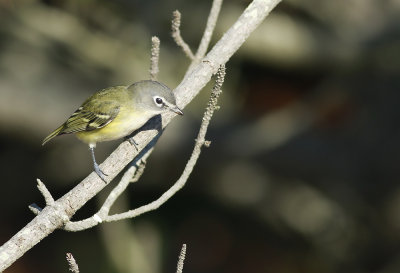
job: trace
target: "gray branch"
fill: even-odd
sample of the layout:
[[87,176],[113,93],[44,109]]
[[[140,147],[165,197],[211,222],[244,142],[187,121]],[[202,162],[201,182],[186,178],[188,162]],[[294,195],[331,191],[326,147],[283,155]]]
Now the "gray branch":
[[221,88],[225,75],[225,66],[221,65],[217,75],[216,83],[212,91],[210,100],[206,110],[204,114],[198,135],[196,139],[195,145],[192,153],[180,177],[171,188],[170,188],[164,193],[156,200],[150,203],[137,208],[126,212],[108,216],[106,219],[107,222],[115,221],[124,219],[136,217],[144,213],[154,210],[158,208],[163,204],[177,192],[185,185],[199,158],[202,146],[206,144],[205,136],[211,119],[214,112],[217,108],[217,104],[218,98],[222,91]]
[[[122,214],[111,216],[109,214],[111,207],[117,199],[126,189],[130,182],[137,182],[144,170],[145,162],[147,158],[151,153],[153,149],[149,149],[143,157],[138,168],[134,164],[127,170],[118,184],[110,193],[100,210],[91,217],[78,221],[70,221],[65,224],[63,229],[69,231],[81,231],[95,226],[103,222],[108,222],[115,221],[116,217],[120,220],[134,217],[130,215],[139,216],[135,214],[136,210],[132,210]],[[206,28],[199,47],[196,57],[203,57],[210,41],[212,33],[214,29],[222,3],[222,0],[214,0],[208,19]],[[161,43],[157,36],[152,37],[151,60],[150,76],[152,80],[156,80],[157,74],[159,70],[158,67],[160,44]],[[180,36],[179,30],[180,24],[180,13],[177,11],[174,12],[174,19],[172,23],[173,33],[172,35],[176,34]],[[224,67],[221,67],[218,74],[219,76],[216,83],[217,90],[213,90],[211,97],[212,101],[215,94],[219,92],[223,81],[220,76],[224,77],[225,73]],[[161,198],[155,201],[152,206],[147,206],[148,211],[159,207],[169,199]],[[174,189],[179,190],[186,183],[186,180],[181,180],[176,183],[182,183],[181,187],[173,187],[171,196],[175,193]],[[209,146],[210,142],[204,139],[202,142],[198,141],[200,145]],[[214,110],[215,106],[209,105],[205,113],[211,108]],[[38,214],[34,207],[30,206],[30,209],[36,214]],[[198,59],[192,61],[192,67]],[[193,168],[196,162],[195,162],[189,167]],[[204,119],[203,124],[206,120],[209,124],[209,120]],[[147,212],[146,210],[141,213]]]
[[76,261],[71,253],[67,253],[66,256],[67,261],[69,265],[69,270],[74,273],[79,273],[80,271],[79,272],[79,267]]
[[223,0],[214,0],[212,4],[211,10],[209,15],[208,18],[205,30],[196,53],[195,58],[197,62],[202,58],[204,57],[207,51],[212,35],[214,31],[219,14],[222,4]]
[[[54,205],[55,201],[51,194],[43,182],[39,179],[37,179],[37,187],[40,192],[43,196],[45,200],[46,206],[50,206]],[[30,205],[29,204],[29,209],[36,215],[38,215],[42,210],[42,208],[37,205],[38,204],[34,203]]]
[[[30,222],[0,248],[0,271],[3,271],[31,248],[58,228],[62,228],[75,213],[79,209],[105,187],[105,183],[93,172],[88,177],[59,199],[51,206],[47,206]],[[194,67],[185,77],[175,90],[178,105],[183,108],[192,100],[209,81],[212,75],[216,73],[219,67],[227,62],[230,58],[240,47],[248,37],[281,0],[254,0],[234,24],[223,36],[206,56],[204,60]],[[160,133],[156,128],[160,125],[153,119],[147,124],[146,129],[138,133],[135,138],[138,143],[138,150],[126,141],[121,144],[101,165],[101,169],[107,173],[107,182],[111,181],[120,172],[138,155],[140,151],[150,143]],[[162,118],[162,129],[173,119],[174,114],[164,114]]]
[[151,40],[152,41],[151,56],[150,76],[150,79],[154,81],[157,80],[157,75],[159,71],[159,64],[158,66],[159,61],[160,43],[159,37],[153,36]]
[[195,57],[187,43],[186,43],[182,37],[180,32],[181,18],[181,13],[177,10],[173,12],[172,29],[172,36],[177,45],[181,48],[188,58],[192,60],[193,62],[195,59]]
[[183,267],[186,254],[186,244],[183,244],[182,247],[178,260],[176,273],[182,273],[183,271]]
[[102,222],[106,222],[109,216],[109,212],[112,206],[120,195],[123,193],[130,183],[137,182],[143,173],[145,165],[145,161],[151,153],[153,149],[149,149],[144,156],[140,159],[140,163],[136,164],[135,162],[128,169],[124,174],[117,186],[111,191],[104,203],[98,212],[91,217],[83,220],[77,221],[71,221],[67,222],[63,228],[68,231],[79,231],[87,229],[95,226]]
[[[221,89],[225,75],[225,67],[223,64],[218,71],[215,85],[212,90],[210,99],[202,120],[202,121],[192,154],[185,167],[181,176],[170,189],[169,189],[156,200],[139,208],[130,210],[122,213],[111,215],[108,214],[111,207],[117,198],[126,188],[131,180],[131,177],[135,174],[134,180],[137,180],[144,170],[139,168],[135,175],[136,167],[132,166],[124,175],[117,187],[113,189],[99,212],[93,216],[84,220],[75,222],[69,222],[65,224],[64,229],[71,231],[78,231],[90,228],[100,223],[116,221],[136,217],[144,213],[157,209],[163,204],[185,185],[199,158],[202,146],[207,146],[210,144],[204,139],[211,119],[215,110],[218,109],[217,102],[222,91]],[[152,150],[149,150],[143,158],[146,159],[150,154]]]

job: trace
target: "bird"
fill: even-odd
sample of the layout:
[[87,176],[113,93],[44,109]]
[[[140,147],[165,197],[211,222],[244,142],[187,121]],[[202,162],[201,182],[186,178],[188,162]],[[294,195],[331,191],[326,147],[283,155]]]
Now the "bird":
[[44,145],[56,136],[67,134],[73,134],[84,143],[88,144],[92,159],[94,170],[101,179],[105,181],[107,175],[101,170],[96,160],[94,150],[98,142],[110,141],[129,136],[133,132],[140,128],[151,118],[159,114],[167,112],[173,112],[179,115],[183,115],[182,111],[176,104],[176,99],[173,92],[165,85],[157,81],[149,80],[144,80],[132,84],[128,86],[116,86],[103,89],[95,93],[85,100],[79,108],[61,125],[44,138],[42,145]]

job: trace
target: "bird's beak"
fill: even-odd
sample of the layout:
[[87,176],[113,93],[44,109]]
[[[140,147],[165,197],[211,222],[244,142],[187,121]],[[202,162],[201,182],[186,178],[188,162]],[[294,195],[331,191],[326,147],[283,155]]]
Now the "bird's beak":
[[183,115],[183,113],[181,109],[176,106],[174,106],[169,109],[179,115]]
[[164,107],[170,111],[171,111],[179,115],[183,115],[183,113],[181,109],[177,106],[174,104],[170,104],[172,103],[165,102],[164,105]]

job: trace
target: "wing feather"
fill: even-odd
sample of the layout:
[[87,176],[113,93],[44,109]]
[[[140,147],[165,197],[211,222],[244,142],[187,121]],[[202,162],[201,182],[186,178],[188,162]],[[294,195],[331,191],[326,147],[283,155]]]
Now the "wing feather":
[[85,101],[67,120],[67,121],[60,126],[44,139],[42,145],[59,135],[74,133],[85,131],[90,131],[104,127],[116,118],[120,111],[120,104],[118,101],[130,99],[126,97],[124,92],[127,87],[121,86],[117,86],[101,90],[94,94]]
[[65,123],[63,130],[61,130],[60,134],[66,134],[79,132],[84,131],[90,131],[101,128],[105,126],[115,119],[119,112],[120,108],[117,102],[111,101],[101,101],[95,100],[83,105],[75,111]]

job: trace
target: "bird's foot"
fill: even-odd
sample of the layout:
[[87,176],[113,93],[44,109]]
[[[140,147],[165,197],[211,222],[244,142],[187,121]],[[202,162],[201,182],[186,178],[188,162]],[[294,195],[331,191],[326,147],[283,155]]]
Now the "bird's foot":
[[100,168],[98,164],[96,164],[98,163],[94,164],[94,170],[99,177],[106,183],[107,183],[106,178],[106,176],[109,176],[103,172]]
[[91,144],[90,146],[89,144],[89,150],[90,150],[93,162],[94,170],[99,177],[107,184],[106,178],[107,174],[104,173],[100,168],[97,162],[96,161],[94,152],[95,144]]
[[136,148],[137,152],[139,150],[138,147],[139,144],[135,141],[133,137],[131,137],[127,139],[131,145],[132,145]]

